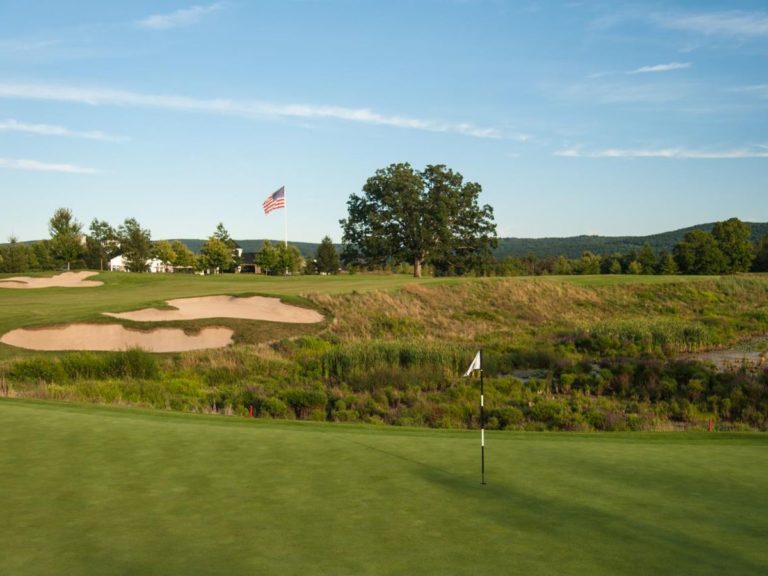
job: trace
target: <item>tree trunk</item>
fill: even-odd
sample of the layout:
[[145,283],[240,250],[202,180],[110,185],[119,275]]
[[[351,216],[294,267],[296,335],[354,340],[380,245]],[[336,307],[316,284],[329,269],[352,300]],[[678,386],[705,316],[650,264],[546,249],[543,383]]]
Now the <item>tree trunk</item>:
[[414,277],[417,278],[421,278],[422,274],[422,259],[418,258],[414,258]]

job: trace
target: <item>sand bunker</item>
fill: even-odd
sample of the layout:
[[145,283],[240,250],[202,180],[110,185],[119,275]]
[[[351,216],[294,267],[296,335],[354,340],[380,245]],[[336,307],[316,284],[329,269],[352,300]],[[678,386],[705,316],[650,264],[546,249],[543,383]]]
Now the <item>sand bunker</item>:
[[85,278],[99,274],[96,272],[80,271],[82,272],[65,272],[52,277],[43,278],[23,277],[14,277],[0,280],[0,288],[23,289],[45,288],[52,287],[92,287],[101,286],[103,283],[99,281],[90,281]]
[[224,347],[232,343],[233,330],[221,327],[204,328],[197,334],[189,335],[179,328],[159,328],[149,332],[128,329],[121,325],[73,324],[68,326],[37,329],[18,329],[7,333],[0,338],[0,342],[13,346],[29,349],[51,351],[76,350],[109,351],[118,351],[133,348],[140,348],[152,352],[177,352]]
[[252,297],[212,296],[169,300],[168,304],[177,309],[171,310],[147,309],[122,313],[105,313],[106,315],[117,318],[143,322],[152,322],[201,319],[210,318],[232,318],[289,323],[317,323],[324,320],[324,316],[316,311],[282,303],[279,299],[256,296]]

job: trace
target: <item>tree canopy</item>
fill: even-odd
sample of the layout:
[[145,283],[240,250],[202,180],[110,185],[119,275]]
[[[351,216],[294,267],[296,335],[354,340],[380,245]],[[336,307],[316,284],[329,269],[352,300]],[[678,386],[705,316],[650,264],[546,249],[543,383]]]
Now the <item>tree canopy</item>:
[[340,221],[343,231],[343,258],[346,263],[359,263],[369,267],[407,262],[413,265],[414,276],[420,277],[424,263],[432,264],[438,274],[462,274],[472,270],[479,271],[491,256],[491,250],[496,244],[496,229],[490,205],[479,206],[477,201],[482,187],[475,182],[465,182],[462,175],[442,165],[429,165],[422,171],[416,171],[407,163],[399,163],[380,169],[365,182],[361,195],[352,194],[348,201],[348,217]]

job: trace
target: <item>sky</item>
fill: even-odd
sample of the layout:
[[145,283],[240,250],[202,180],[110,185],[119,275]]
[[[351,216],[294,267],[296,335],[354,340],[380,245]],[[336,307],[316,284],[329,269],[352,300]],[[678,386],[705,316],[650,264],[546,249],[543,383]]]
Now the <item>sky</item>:
[[[283,238],[286,222],[289,241],[319,242],[326,234],[339,243],[350,194],[359,194],[367,178],[393,162],[408,162],[417,169],[442,163],[483,187],[479,203],[493,206],[499,236],[646,235],[734,217],[753,222],[768,221],[768,5],[763,1],[623,2],[466,0],[284,0],[160,1],[0,0],[0,241],[48,238],[48,220],[58,207],[69,207],[86,229],[94,217],[116,225],[134,217],[157,238],[207,238],[221,221],[234,239]],[[287,208],[263,215],[262,200],[285,185]]]

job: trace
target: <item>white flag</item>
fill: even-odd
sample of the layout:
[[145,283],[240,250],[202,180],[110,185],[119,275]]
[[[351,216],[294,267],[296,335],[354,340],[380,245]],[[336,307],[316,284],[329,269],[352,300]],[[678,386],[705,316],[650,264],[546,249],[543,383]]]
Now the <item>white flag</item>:
[[480,351],[478,351],[471,364],[466,372],[464,376],[470,376],[474,370],[481,370],[481,355]]

